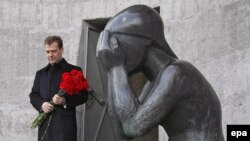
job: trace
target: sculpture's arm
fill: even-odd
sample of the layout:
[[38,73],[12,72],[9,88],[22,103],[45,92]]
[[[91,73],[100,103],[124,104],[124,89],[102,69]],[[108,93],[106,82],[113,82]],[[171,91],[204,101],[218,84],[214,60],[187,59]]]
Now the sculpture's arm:
[[133,93],[132,89],[128,81],[128,77],[124,67],[123,65],[120,65],[113,68],[112,67],[110,73],[111,81],[111,85],[113,92],[112,98],[114,103],[113,103],[115,107],[115,110],[120,119],[120,120],[124,120],[128,119],[133,116],[136,111],[139,104],[136,98]]
[[139,94],[138,99],[140,104],[144,102],[148,95],[150,90],[152,89],[151,83],[152,82],[148,81],[147,82],[144,86],[142,90],[140,96]]
[[[116,113],[114,106],[114,104],[112,96],[113,95],[111,89],[110,90],[111,86],[111,79],[108,75],[108,95],[107,100],[108,110],[107,108],[109,116],[109,117],[111,120],[112,125],[115,138],[117,138],[114,140],[119,141],[123,141],[120,139],[128,139],[129,137],[124,134],[121,123]],[[110,73],[107,74],[110,75]]]
[[179,84],[175,81],[178,79],[178,81],[182,81],[178,70],[176,67],[172,66],[166,68],[161,75],[161,77],[156,80],[154,87],[150,90],[144,102],[140,104],[137,101],[131,89],[125,69],[123,65],[119,65],[111,69],[110,73],[111,81],[111,86],[113,90],[113,94],[112,96],[116,113],[121,122],[123,130],[126,135],[130,137],[135,137],[143,135],[155,126],[159,124],[168,114],[170,110],[174,104],[178,99],[180,97],[181,91],[179,88]]

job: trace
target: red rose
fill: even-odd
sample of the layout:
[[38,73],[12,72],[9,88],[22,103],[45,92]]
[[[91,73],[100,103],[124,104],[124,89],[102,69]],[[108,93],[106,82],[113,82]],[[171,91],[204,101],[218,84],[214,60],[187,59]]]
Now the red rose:
[[62,77],[62,81],[68,81],[69,78],[70,80],[70,73],[66,72],[64,73],[63,73]]
[[65,91],[68,95],[73,95],[77,94],[81,91],[87,91],[89,89],[89,85],[87,80],[85,79],[82,71],[74,70],[73,69],[70,73],[68,72],[63,73],[62,78],[62,80],[60,84],[60,88]]

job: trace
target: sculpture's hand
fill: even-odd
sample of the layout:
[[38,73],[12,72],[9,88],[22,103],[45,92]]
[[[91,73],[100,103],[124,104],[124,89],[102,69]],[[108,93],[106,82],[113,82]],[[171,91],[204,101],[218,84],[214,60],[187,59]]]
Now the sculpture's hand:
[[121,49],[119,48],[118,48],[114,50],[104,50],[100,52],[98,56],[100,60],[100,61],[104,67],[108,70],[109,70],[114,67],[120,65],[125,64],[125,56]]
[[115,66],[122,65],[120,64],[125,64],[125,55],[121,47],[119,47],[118,42],[118,41],[114,36],[112,37],[110,36],[110,32],[106,31],[103,31],[100,36],[100,38],[97,45],[97,56],[101,63],[104,67],[105,69],[109,70]]

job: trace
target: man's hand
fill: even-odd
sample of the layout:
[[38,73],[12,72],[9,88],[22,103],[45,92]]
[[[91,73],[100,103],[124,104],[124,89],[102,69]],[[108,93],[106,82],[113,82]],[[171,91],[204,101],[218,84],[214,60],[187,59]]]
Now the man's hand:
[[57,94],[56,93],[52,99],[54,104],[55,103],[57,105],[64,105],[65,101],[65,98],[60,96]]
[[53,111],[54,107],[53,109],[53,105],[48,102],[44,102],[41,107],[42,109],[45,113],[49,113]]

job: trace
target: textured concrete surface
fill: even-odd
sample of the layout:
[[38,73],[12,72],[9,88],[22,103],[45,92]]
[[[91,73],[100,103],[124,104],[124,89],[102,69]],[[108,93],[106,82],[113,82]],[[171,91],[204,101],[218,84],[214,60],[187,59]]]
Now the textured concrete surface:
[[[165,36],[171,47],[180,59],[186,60],[192,63],[200,70],[213,86],[221,101],[223,113],[223,128],[225,133],[227,124],[250,124],[250,99],[248,82],[250,79],[250,47],[250,29],[249,25],[250,21],[250,0],[204,0],[200,1],[196,0],[183,1],[177,0],[128,0],[125,2],[122,0],[0,0],[0,97],[0,141],[32,141],[36,140],[36,132],[26,127],[37,113],[29,103],[28,95],[30,91],[36,70],[41,68],[47,64],[43,48],[43,41],[46,36],[56,34],[62,36],[64,40],[65,52],[65,58],[71,63],[76,64],[79,46],[83,20],[112,16],[119,11],[131,5],[138,4],[146,4],[152,7],[160,6],[162,16],[165,26]],[[160,135],[159,140],[163,141],[166,137],[164,132],[160,129]]]

